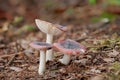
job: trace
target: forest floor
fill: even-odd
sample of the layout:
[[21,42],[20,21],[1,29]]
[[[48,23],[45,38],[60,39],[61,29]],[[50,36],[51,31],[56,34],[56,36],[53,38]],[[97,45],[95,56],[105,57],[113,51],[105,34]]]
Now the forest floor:
[[[0,80],[120,80],[120,18],[119,13],[120,15],[120,11],[119,7],[115,6],[102,7],[101,4],[97,3],[97,5],[89,5],[87,1],[85,0],[84,1],[80,0],[73,0],[67,1],[69,0],[60,0],[62,1],[56,0],[50,1],[48,0],[44,1],[40,0],[40,2],[36,0],[30,0],[32,1],[26,0],[27,1],[21,0],[22,1],[10,0],[7,1],[3,0],[5,1],[0,1]],[[53,61],[46,62],[47,68],[44,75],[38,75],[39,53],[39,51],[31,48],[29,45],[30,42],[35,41],[45,41],[46,37],[46,35],[39,30],[36,25],[34,20],[36,19],[36,18],[54,23],[58,23],[60,24],[68,27],[68,31],[63,34],[59,36],[55,36],[54,38],[54,42],[56,42],[63,39],[71,39],[75,40],[81,44],[86,46],[87,50],[85,55],[81,54],[82,55],[72,55],[71,61],[68,65],[64,65],[59,62],[58,59],[62,58],[63,54],[55,50],[54,49],[54,53],[55,57]],[[57,4],[59,3],[60,5]]]

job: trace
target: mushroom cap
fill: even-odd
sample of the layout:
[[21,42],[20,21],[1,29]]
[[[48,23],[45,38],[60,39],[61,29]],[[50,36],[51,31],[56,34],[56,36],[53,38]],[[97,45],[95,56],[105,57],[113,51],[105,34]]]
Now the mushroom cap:
[[40,50],[47,50],[52,48],[52,45],[48,43],[44,42],[34,42],[30,43],[30,46],[33,48]]
[[67,30],[67,28],[68,27],[64,26],[58,24],[54,24],[54,26],[64,32],[68,31]]
[[58,24],[53,24],[49,22],[43,21],[44,20],[35,19],[35,22],[39,29],[43,32],[47,34],[57,35],[61,34],[61,33],[66,31],[67,29],[67,27],[62,26]]
[[77,54],[84,53],[86,50],[85,46],[84,46],[73,40],[69,39],[67,39],[67,40],[56,43],[53,44],[55,48],[56,48],[61,52],[65,54]]

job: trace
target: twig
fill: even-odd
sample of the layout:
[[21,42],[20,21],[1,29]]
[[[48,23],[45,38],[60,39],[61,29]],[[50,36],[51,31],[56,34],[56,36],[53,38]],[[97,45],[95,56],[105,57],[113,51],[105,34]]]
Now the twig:
[[20,52],[13,54],[9,54],[1,55],[0,58],[7,58],[11,56],[23,54],[22,52]]
[[83,37],[81,37],[75,40],[78,41],[83,41],[89,37],[87,36]]
[[11,64],[15,58],[17,54],[14,54],[6,65],[7,66]]
[[4,54],[6,55],[1,55],[0,58],[7,58],[14,55],[15,54]]
[[94,35],[99,33],[105,30],[102,28],[100,29],[95,31],[90,34],[93,35]]

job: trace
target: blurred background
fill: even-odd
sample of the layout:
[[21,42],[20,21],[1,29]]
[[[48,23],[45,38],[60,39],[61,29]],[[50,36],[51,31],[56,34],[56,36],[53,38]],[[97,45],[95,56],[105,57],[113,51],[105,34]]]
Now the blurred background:
[[[57,77],[58,79],[59,80],[89,80],[91,79],[89,78],[95,76],[95,78],[90,80],[92,80],[104,80],[100,77],[102,76],[110,78],[108,79],[103,79],[106,80],[120,80],[120,44],[120,0],[0,0],[0,79],[5,80],[48,80],[56,80]],[[39,76],[37,72],[39,60],[39,51],[30,48],[29,43],[33,41],[45,41],[46,37],[46,35],[38,29],[35,23],[35,18],[47,21],[53,23],[57,23],[61,25],[68,27],[68,31],[63,34],[59,36],[54,37],[54,41],[56,42],[59,40],[65,39],[69,38],[75,40],[80,43],[84,45],[88,48],[86,56],[72,56],[71,62],[69,66],[64,66],[58,63],[57,60],[63,56],[60,53],[55,51],[55,60],[52,62],[47,63],[47,69],[46,74],[48,75],[43,76]],[[99,79],[97,78],[99,77],[96,78],[96,75],[100,74]],[[73,60],[77,60],[76,62]]]
[[35,21],[33,20],[37,19],[35,18],[47,21],[53,23],[57,23],[68,27],[68,31],[63,35],[60,38],[59,36],[55,37],[55,41],[57,39],[59,40],[67,38],[70,38],[79,41],[83,40],[87,38],[103,38],[107,36],[110,36],[114,34],[120,35],[120,0],[0,0],[0,40],[6,44],[12,41],[16,41],[22,39],[26,39],[26,41],[32,41],[34,40],[45,41],[45,34],[40,31],[35,24]]
[[[115,21],[118,25],[120,20],[119,18],[120,10],[120,1],[118,0],[4,0],[0,0],[0,32],[4,32],[5,31],[1,29],[3,24],[5,24],[1,22],[3,21],[7,21],[11,23],[12,23],[12,25],[16,26],[15,28],[25,27],[31,30],[35,28],[36,27],[31,27],[34,26],[34,19],[36,18],[40,18],[38,19],[49,21],[53,23],[59,23],[65,25],[72,24],[77,25],[86,24],[86,25],[90,23],[96,23],[105,18],[109,20],[114,22]],[[26,26],[27,24],[27,27]]]
[[[9,0],[3,1],[1,0],[0,3],[0,18],[4,17],[8,19],[14,19],[16,17],[22,17],[27,20],[32,21],[32,19],[36,18],[40,18],[45,20],[49,20],[53,21],[57,20],[59,23],[59,19],[65,20],[65,19],[69,21],[73,21],[77,19],[79,20],[86,17],[89,18],[95,17],[96,16],[101,15],[101,17],[106,17],[110,18],[110,20],[113,16],[112,14],[118,14],[120,13],[119,10],[120,1],[118,0],[83,0],[85,1],[81,0],[59,0],[61,1],[57,0],[25,0]],[[107,13],[108,13],[110,14],[107,15]],[[105,15],[106,13],[106,16]],[[111,17],[110,15],[111,14]]]

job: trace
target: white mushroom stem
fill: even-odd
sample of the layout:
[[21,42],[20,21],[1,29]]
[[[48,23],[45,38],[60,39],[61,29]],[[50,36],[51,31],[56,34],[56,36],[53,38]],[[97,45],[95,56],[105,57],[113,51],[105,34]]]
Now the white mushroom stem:
[[[47,50],[46,53],[46,61],[51,60],[53,60],[53,49],[49,49],[51,50]],[[53,40],[53,35],[51,34],[47,34],[46,44],[47,43],[52,44]]]
[[60,62],[65,65],[68,65],[70,61],[71,56],[67,54],[64,54],[63,58],[58,60],[60,61]]
[[39,70],[38,71],[39,75],[43,75],[44,71],[45,73],[46,65],[46,54],[44,50],[41,50],[40,52],[40,56],[39,63],[40,61],[39,66]]

